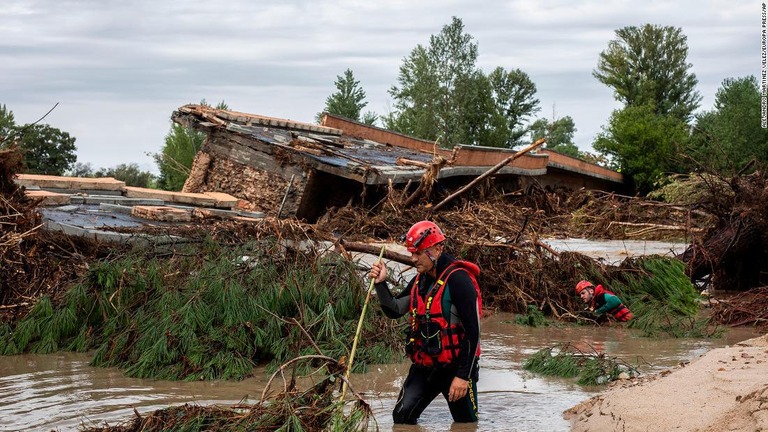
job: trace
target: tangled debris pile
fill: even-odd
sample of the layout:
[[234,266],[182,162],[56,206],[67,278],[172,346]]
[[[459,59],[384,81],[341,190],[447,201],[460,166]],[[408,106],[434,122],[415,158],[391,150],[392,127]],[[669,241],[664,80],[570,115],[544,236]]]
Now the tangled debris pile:
[[21,171],[23,158],[17,148],[0,149],[0,322],[7,322],[24,315],[42,295],[49,295],[56,298],[65,292],[66,287],[86,269],[89,262],[104,258],[120,248],[116,246],[99,244],[41,229],[42,225],[41,217],[37,207],[37,202],[26,197],[23,189],[18,187],[13,180],[17,172]]
[[[374,240],[397,242],[415,220],[434,218],[448,235],[447,251],[482,265],[481,283],[483,287],[485,304],[492,309],[525,314],[530,304],[547,314],[556,318],[573,317],[572,312],[582,307],[579,299],[573,296],[572,288],[579,279],[612,280],[619,276],[612,267],[579,253],[554,251],[539,239],[546,237],[625,238],[634,236],[637,226],[630,227],[611,222],[638,220],[650,227],[653,220],[667,227],[681,227],[676,235],[684,234],[691,221],[704,225],[709,220],[701,215],[695,216],[681,206],[667,206],[647,200],[583,190],[573,194],[552,193],[534,187],[529,193],[514,196],[492,195],[484,200],[466,200],[461,206],[432,215],[428,206],[403,209],[397,205],[399,197],[393,193],[380,207],[379,211],[365,212],[358,208],[346,207],[330,212],[317,223],[316,229],[334,238],[362,242]],[[649,237],[661,236],[661,231],[645,231]],[[668,239],[669,231],[662,236]],[[577,219],[574,214],[583,215]]]
[[[375,208],[345,207],[333,209],[312,226],[290,219],[267,218],[258,223],[242,223],[212,218],[175,226],[114,229],[120,231],[179,236],[198,241],[208,236],[224,244],[240,244],[243,240],[270,236],[296,242],[325,240],[337,243],[344,241],[398,241],[414,220],[431,218],[437,221],[450,236],[448,251],[482,264],[486,305],[491,309],[522,313],[531,305],[556,318],[566,316],[581,306],[569,289],[578,279],[590,277],[603,280],[610,268],[579,253],[557,253],[541,241],[540,237],[631,238],[655,239],[686,238],[698,229],[708,228],[713,221],[706,213],[683,206],[669,205],[650,200],[584,190],[573,193],[551,192],[531,186],[525,192],[503,193],[481,186],[479,192],[436,214],[431,214],[429,202],[405,208],[402,203],[410,198],[403,192],[392,190]],[[18,167],[7,166],[2,169],[7,182],[3,200],[22,210],[17,211],[6,205],[5,213],[16,218],[13,224],[3,224],[3,233],[29,237],[26,241],[13,243],[15,257],[3,269],[2,308],[23,315],[40,296],[62,290],[83,274],[88,262],[119,253],[114,247],[39,230],[40,217],[34,210],[34,203],[26,201],[11,180]]]
[[273,431],[282,430],[315,432],[331,430],[340,431],[360,431],[376,429],[374,416],[370,407],[358,393],[352,392],[356,398],[352,403],[348,403],[348,413],[344,412],[343,406],[335,396],[334,391],[337,383],[344,379],[344,365],[329,357],[315,356],[306,356],[284,364],[273,375],[270,383],[294,362],[322,359],[325,376],[317,382],[301,389],[294,374],[289,381],[283,376],[284,388],[268,401],[264,399],[271,386],[264,389],[261,400],[253,404],[244,402],[230,407],[206,406],[188,404],[157,410],[143,416],[135,411],[135,417],[120,424],[114,425],[107,424],[82,428],[82,432],[147,432],[211,430]]
[[718,300],[712,307],[712,317],[715,321],[735,327],[740,326],[751,325],[759,327],[765,327],[768,323],[768,286],[763,286],[744,292],[736,294],[730,298]]
[[703,176],[699,182],[707,193],[703,201],[699,204],[703,209],[716,218],[715,224],[703,235],[695,239],[691,245],[680,258],[688,264],[688,273],[693,280],[709,280],[714,290],[725,290],[744,291],[763,285],[768,285],[768,185],[765,172],[759,170],[747,175],[740,175],[728,180]]
[[[453,202],[451,206],[439,212],[433,212],[431,202],[441,199],[436,193],[424,194],[414,203],[413,194],[392,189],[374,207],[349,206],[331,209],[316,224],[310,225],[291,219],[266,218],[256,224],[209,218],[175,226],[114,229],[118,231],[181,236],[197,242],[208,236],[223,244],[241,244],[244,239],[271,237],[293,242],[329,241],[340,245],[347,241],[367,242],[372,241],[396,242],[416,219],[434,219],[449,234],[448,251],[481,264],[486,305],[491,310],[525,313],[531,305],[556,318],[568,317],[581,306],[569,289],[581,277],[609,281],[612,268],[578,253],[557,253],[539,239],[543,237],[577,237],[595,239],[682,239],[693,244],[682,258],[694,282],[711,273],[711,282],[716,289],[753,287],[765,284],[766,272],[761,267],[768,259],[757,258],[766,256],[766,190],[764,175],[756,174],[734,178],[729,184],[733,193],[723,193],[721,182],[694,205],[673,205],[647,199],[586,190],[549,192],[535,186],[511,193],[495,190],[492,182],[479,185],[472,195]],[[91,262],[121,253],[115,245],[107,245],[42,230],[39,213],[11,179],[20,168],[20,157],[14,151],[5,150],[2,168],[2,242],[4,265],[0,272],[0,312],[5,323],[24,315],[42,294],[54,298],[81,276]]]

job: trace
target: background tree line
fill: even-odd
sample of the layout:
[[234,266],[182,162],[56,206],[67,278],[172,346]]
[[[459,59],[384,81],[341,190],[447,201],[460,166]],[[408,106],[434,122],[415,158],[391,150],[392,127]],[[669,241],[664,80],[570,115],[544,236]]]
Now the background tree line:
[[[621,28],[600,55],[592,76],[611,89],[622,107],[614,111],[592,144],[594,152],[581,151],[574,142],[576,126],[571,116],[534,118],[540,111],[536,85],[523,70],[498,67],[487,73],[477,67],[478,44],[465,30],[461,19],[455,17],[424,45],[418,44],[402,61],[396,83],[387,91],[393,100],[393,109],[387,113],[364,112],[366,93],[350,68],[335,80],[336,91],[326,98],[324,111],[432,141],[447,149],[459,144],[509,148],[547,137],[546,148],[619,170],[633,183],[639,193],[644,194],[657,187],[673,174],[703,170],[728,175],[736,173],[751,160],[768,164],[768,130],[760,128],[760,90],[755,76],[725,78],[717,91],[713,108],[697,112],[702,98],[696,88],[698,81],[687,60],[688,50],[687,39],[680,28],[648,24]],[[36,124],[16,125],[12,111],[0,104],[0,146],[18,145],[26,151],[27,172],[60,175],[66,173],[88,176],[111,176],[138,186],[180,190],[189,173],[196,153],[203,146],[204,134],[172,123],[160,152],[152,155],[160,172],[159,176],[140,170],[137,164],[122,164],[112,168],[95,170],[88,164],[76,163],[75,137],[50,126]],[[228,109],[223,100],[216,108]]]
[[[403,61],[396,85],[388,91],[394,102],[393,112],[378,116],[386,128],[425,139],[434,140],[444,147],[466,144],[511,148],[547,137],[546,148],[618,170],[626,174],[639,193],[644,194],[657,187],[673,174],[702,170],[728,175],[738,172],[750,159],[768,164],[768,131],[760,127],[760,91],[755,76],[726,78],[717,92],[713,110],[697,112],[702,98],[696,88],[698,81],[687,60],[688,50],[687,39],[680,28],[656,25],[628,26],[615,31],[615,37],[600,54],[593,76],[614,91],[614,98],[624,106],[614,111],[592,144],[595,153],[580,151],[573,141],[576,126],[571,116],[531,119],[540,110],[535,85],[524,71],[517,69],[509,71],[499,67],[487,74],[477,68],[478,46],[471,35],[466,34],[461,20],[455,17],[439,34],[431,36],[428,46],[417,45]],[[344,95],[357,95],[356,103],[363,104],[364,93],[349,68],[345,73],[346,91],[332,94],[333,105],[326,103],[326,111],[359,121],[359,111],[340,110],[336,107],[347,106]]]
[[[16,145],[21,148],[25,155],[26,173],[62,176],[89,177],[96,178],[111,177],[124,182],[128,186],[151,188],[176,191],[181,190],[191,170],[195,155],[202,147],[205,137],[203,133],[172,123],[161,151],[151,155],[158,167],[160,174],[156,175],[149,171],[141,169],[137,163],[119,164],[113,167],[95,169],[91,163],[77,162],[75,139],[68,134],[50,126],[33,124],[17,125],[13,113],[4,105],[0,105],[0,148]],[[217,109],[229,109],[228,105],[223,101],[216,105]],[[200,103],[204,105],[208,105],[204,98]]]

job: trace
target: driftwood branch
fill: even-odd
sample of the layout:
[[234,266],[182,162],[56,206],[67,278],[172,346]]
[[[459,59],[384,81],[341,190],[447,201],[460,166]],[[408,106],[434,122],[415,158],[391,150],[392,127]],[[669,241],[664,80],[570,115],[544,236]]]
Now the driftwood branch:
[[437,156],[433,162],[428,164],[423,164],[426,169],[417,188],[406,200],[402,205],[405,209],[406,208],[414,204],[422,194],[428,193],[437,178],[442,167],[447,164],[451,164],[455,158],[455,152],[451,160],[447,160],[443,157]]
[[423,192],[427,189],[426,182],[422,180],[422,181],[416,189],[405,201],[402,205],[405,209],[410,206],[423,194]]
[[283,198],[276,216],[277,219],[279,219],[290,191],[296,174],[292,174],[291,178],[289,181],[285,192]]
[[425,169],[430,167],[430,164],[425,162],[399,157],[396,161],[397,166],[398,165],[407,165],[420,167]]
[[689,227],[677,225],[671,225],[648,223],[643,223],[621,222],[613,221],[609,223],[608,228],[615,225],[622,226],[642,228],[642,229],[634,233],[634,235],[640,235],[650,231],[661,230],[690,231],[691,232],[703,232],[702,228]]
[[0,305],[0,310],[13,309],[23,307],[25,307],[29,305],[29,303],[25,302],[21,302],[23,303],[8,305]]
[[446,204],[461,195],[486,178],[494,174],[511,162],[516,159],[538,147],[546,142],[545,138],[542,138],[500,162],[476,178],[471,182],[449,196],[432,208],[433,212],[439,210]]
[[540,241],[537,240],[533,242],[535,245],[544,249],[551,253],[554,256],[559,256],[560,254],[548,245]]

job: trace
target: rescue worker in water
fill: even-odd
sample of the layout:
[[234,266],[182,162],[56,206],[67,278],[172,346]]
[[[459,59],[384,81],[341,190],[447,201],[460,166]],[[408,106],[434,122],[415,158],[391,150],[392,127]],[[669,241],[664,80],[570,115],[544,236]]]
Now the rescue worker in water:
[[412,363],[393,411],[394,424],[416,424],[424,409],[440,394],[446,398],[454,422],[476,422],[478,418],[477,393],[480,323],[482,305],[480,290],[476,278],[480,272],[479,267],[471,262],[458,260],[444,252],[444,235],[438,226],[430,221],[422,221],[413,225],[406,234],[405,244],[417,273],[402,292],[395,297],[390,292],[386,283],[387,267],[380,262],[373,265],[369,275],[375,282],[375,287],[383,312],[392,319],[408,314],[410,322],[406,332],[406,352]]
[[634,316],[631,312],[614,293],[606,289],[601,285],[594,286],[590,281],[582,280],[576,284],[575,290],[583,302],[588,305],[589,311],[595,313],[600,317],[607,314],[611,315],[618,321],[629,321]]

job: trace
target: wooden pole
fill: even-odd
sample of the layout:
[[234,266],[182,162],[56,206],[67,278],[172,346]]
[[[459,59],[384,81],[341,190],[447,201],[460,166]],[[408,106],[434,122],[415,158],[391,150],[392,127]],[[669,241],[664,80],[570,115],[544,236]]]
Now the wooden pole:
[[500,162],[478,177],[468,184],[446,198],[431,209],[432,212],[437,211],[450,201],[464,193],[482,180],[492,175],[511,162],[515,159],[538,147],[546,142],[545,137],[540,139]]
[[[367,292],[366,297],[357,327],[355,336],[350,354],[349,361],[346,367],[345,379],[342,385],[342,390],[340,400],[342,407],[345,398],[348,385],[349,378],[352,368],[362,326],[375,281],[372,277]],[[383,256],[385,251],[385,246],[382,246],[377,262],[381,262]]]

